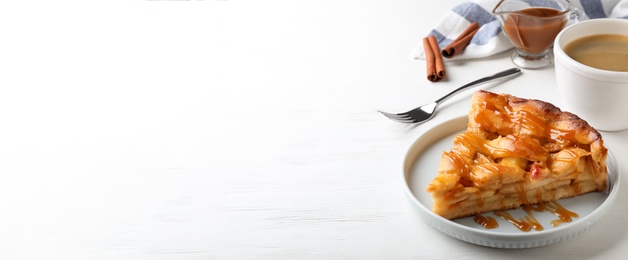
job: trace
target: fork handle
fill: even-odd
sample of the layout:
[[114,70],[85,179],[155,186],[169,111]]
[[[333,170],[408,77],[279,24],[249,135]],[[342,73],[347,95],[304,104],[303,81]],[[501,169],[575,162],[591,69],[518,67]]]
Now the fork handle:
[[435,101],[436,105],[438,105],[451,97],[456,94],[457,94],[462,91],[479,84],[491,81],[502,78],[504,77],[521,73],[521,70],[518,68],[510,68],[512,69],[505,70],[497,73],[493,75],[481,78],[472,82],[466,84],[458,88],[439,99]]

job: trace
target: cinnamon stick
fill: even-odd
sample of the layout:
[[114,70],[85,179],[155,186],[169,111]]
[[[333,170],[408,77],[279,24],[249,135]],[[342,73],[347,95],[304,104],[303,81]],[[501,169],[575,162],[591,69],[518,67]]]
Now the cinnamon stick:
[[453,41],[442,50],[442,56],[447,58],[451,58],[459,54],[464,50],[480,27],[477,22],[474,22],[469,26]]
[[430,45],[428,38],[424,38],[423,41],[424,51],[425,55],[426,65],[427,79],[432,82],[434,82],[438,80],[438,78],[436,74],[435,61],[435,56]]
[[438,81],[445,77],[445,73],[444,66],[439,47],[436,41],[435,36],[431,35],[423,39],[423,43],[426,61],[427,79],[432,82]]

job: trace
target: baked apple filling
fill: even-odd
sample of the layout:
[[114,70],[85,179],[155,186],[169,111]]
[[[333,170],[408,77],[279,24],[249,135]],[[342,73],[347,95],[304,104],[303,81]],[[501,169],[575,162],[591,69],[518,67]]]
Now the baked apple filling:
[[600,134],[583,120],[569,112],[565,112],[547,102],[520,98],[505,94],[497,94],[485,91],[477,91],[473,97],[467,130],[454,138],[452,150],[443,152],[437,175],[427,188],[434,201],[433,212],[449,219],[459,218],[490,211],[517,208],[521,206],[551,201],[606,189],[606,160],[607,152]]

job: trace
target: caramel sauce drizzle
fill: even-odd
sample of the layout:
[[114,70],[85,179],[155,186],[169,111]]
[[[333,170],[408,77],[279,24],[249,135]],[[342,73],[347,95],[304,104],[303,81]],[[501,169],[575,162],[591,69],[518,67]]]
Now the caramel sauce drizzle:
[[546,206],[545,208],[544,204],[540,204],[536,205],[529,205],[523,206],[524,211],[528,214],[525,218],[525,219],[536,231],[540,231],[544,229],[542,225],[540,223],[534,216],[532,212],[532,211],[541,212],[545,211]]
[[487,229],[491,229],[499,227],[497,222],[494,218],[490,216],[486,217],[482,215],[479,214],[475,216],[474,221],[483,227]]
[[515,190],[519,195],[519,196],[522,200],[524,203],[528,203],[528,201],[525,187],[524,185],[526,184],[522,183],[521,184],[516,186],[515,189]]
[[573,217],[574,218],[578,218],[580,216],[576,213],[568,210],[562,206],[562,205],[555,201],[551,202],[545,203],[547,210],[548,211],[554,214],[560,218],[552,221],[551,224],[552,226],[557,227],[563,223],[571,222]]
[[[577,143],[575,139],[575,131],[556,129],[545,120],[525,110],[514,111],[511,106],[505,106],[501,109],[497,108],[494,104],[484,101],[483,106],[489,111],[499,115],[504,122],[510,122],[523,128],[538,136],[554,140],[561,146],[568,146],[574,143]],[[474,120],[480,125],[486,125],[486,123],[491,124],[490,118],[486,115],[480,113],[475,116]]]
[[532,228],[531,224],[528,223],[525,219],[521,218],[518,220],[514,218],[511,214],[506,211],[501,210],[503,211],[495,211],[494,214],[506,220],[512,224],[520,230],[525,232],[529,232]]
[[550,137],[552,140],[556,140],[557,143],[563,146],[568,146],[574,143],[575,137],[575,131],[568,131],[556,129],[550,129]]
[[[534,216],[533,212],[549,212],[559,217],[559,218],[550,222],[553,227],[557,227],[564,223],[571,222],[575,218],[579,218],[578,214],[568,210],[559,203],[555,201],[531,205],[526,205],[521,208],[526,212],[527,216],[517,219],[506,211],[502,210],[493,212],[494,214],[509,222],[523,232],[528,232],[533,229],[537,231],[543,230],[544,228]],[[480,214],[477,214],[474,219],[476,223],[487,229],[497,228],[499,226],[493,217],[486,217]]]

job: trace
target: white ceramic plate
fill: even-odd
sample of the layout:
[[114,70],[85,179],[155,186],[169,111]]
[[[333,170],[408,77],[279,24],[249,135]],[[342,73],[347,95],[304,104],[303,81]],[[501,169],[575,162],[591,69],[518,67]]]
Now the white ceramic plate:
[[[567,209],[578,214],[579,218],[574,218],[572,222],[565,223],[555,228],[549,223],[557,218],[554,214],[547,212],[534,212],[534,215],[544,228],[540,231],[532,230],[528,232],[521,231],[505,220],[491,213],[485,213],[484,216],[491,216],[498,222],[499,227],[492,229],[485,229],[474,221],[473,216],[452,221],[435,214],[431,211],[432,205],[431,195],[424,190],[436,175],[442,152],[451,149],[454,135],[465,131],[468,117],[464,116],[447,121],[432,128],[424,130],[418,139],[410,148],[406,156],[404,164],[404,177],[406,190],[412,203],[426,222],[438,230],[460,240],[479,245],[498,248],[529,248],[543,246],[559,242],[578,235],[595,225],[613,204],[617,196],[619,185],[619,176],[618,167],[613,155],[609,152],[607,163],[609,171],[609,188],[603,192],[595,192],[571,198],[558,200],[558,202]],[[522,208],[507,211],[517,219],[526,215]]]

